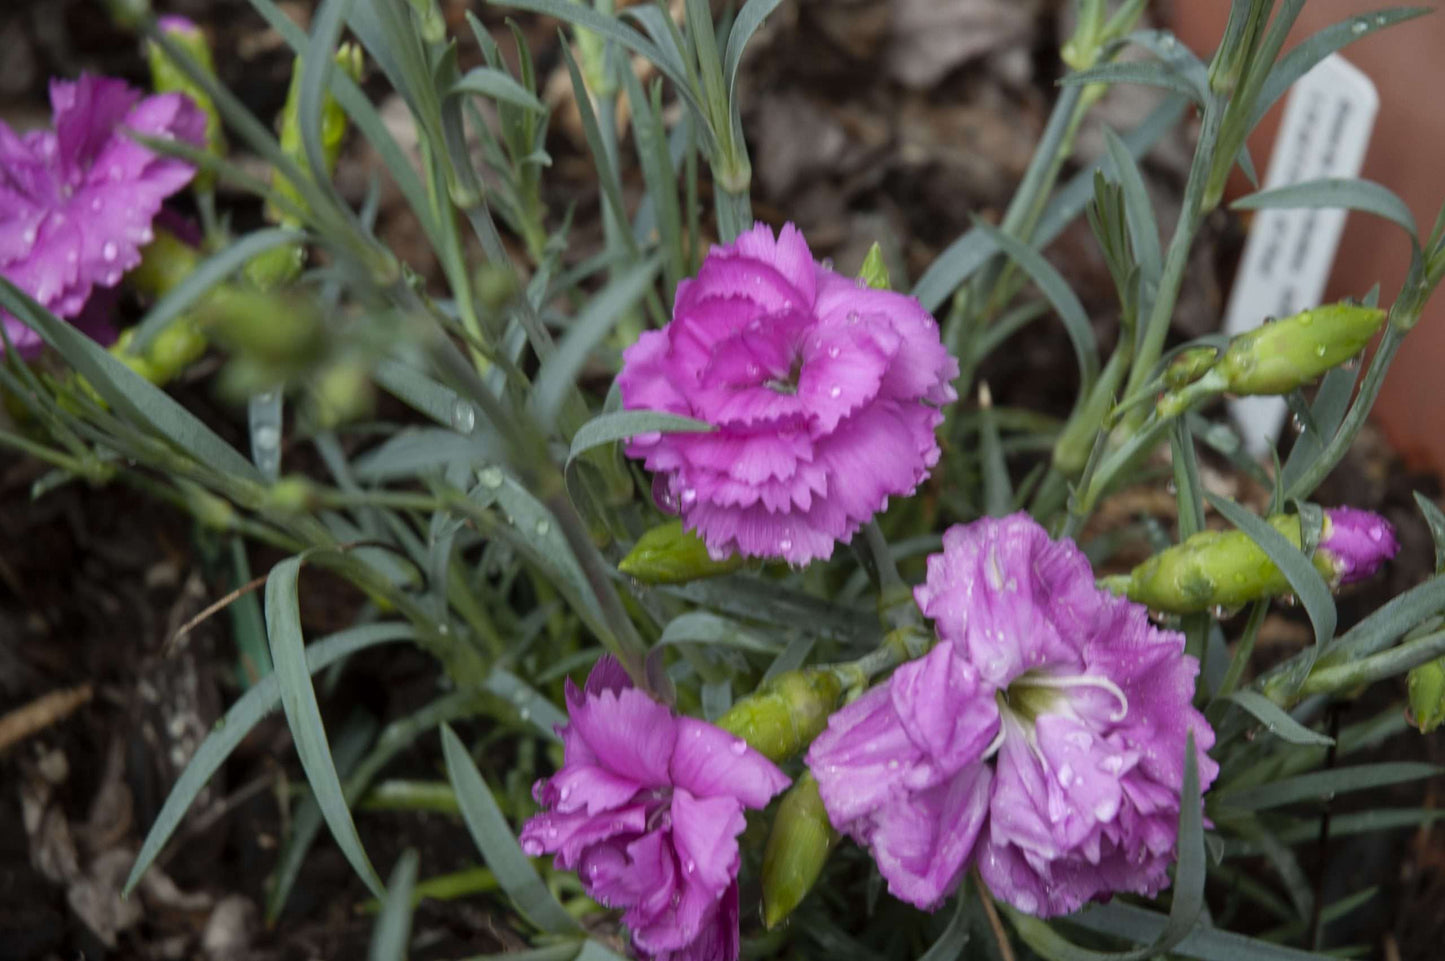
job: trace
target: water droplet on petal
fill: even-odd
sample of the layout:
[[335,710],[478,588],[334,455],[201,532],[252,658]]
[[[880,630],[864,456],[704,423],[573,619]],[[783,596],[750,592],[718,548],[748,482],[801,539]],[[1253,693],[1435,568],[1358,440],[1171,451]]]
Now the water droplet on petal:
[[116,243],[107,241],[103,246],[101,251],[103,259],[108,262],[115,260],[118,254],[118,249]]
[[730,751],[735,755],[742,756],[747,752],[748,748],[747,742],[741,738],[735,738],[729,745]]
[[849,325],[857,325],[860,320],[860,315],[855,311],[850,311],[847,315],[846,320]]
[[828,348],[827,353],[830,358],[837,358],[840,354],[840,348],[836,345]]
[[695,860],[688,858],[684,864],[684,872],[688,875],[694,874],[697,866]]
[[96,196],[91,202],[90,209],[95,212],[100,212],[104,206],[102,198]]
[[777,549],[781,552],[786,552],[792,549],[793,543],[791,539],[785,537],[778,541]]
[[842,391],[840,386],[835,385],[830,389],[829,394],[830,397],[835,399],[839,397]]
[[683,489],[680,498],[680,503],[684,506],[689,506],[696,502],[697,498],[697,491],[691,488]]
[[1382,541],[1385,535],[1384,528],[1377,526],[1369,528],[1368,535],[1372,541],[1378,542]]
[[1074,774],[1070,765],[1066,764],[1061,766],[1057,773],[1057,778],[1060,786],[1066,789],[1072,785],[1075,779]]

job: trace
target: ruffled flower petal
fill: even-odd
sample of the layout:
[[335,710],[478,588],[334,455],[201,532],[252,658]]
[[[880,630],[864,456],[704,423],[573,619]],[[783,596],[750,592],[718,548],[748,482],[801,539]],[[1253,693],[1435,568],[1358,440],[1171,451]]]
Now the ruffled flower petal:
[[632,438],[626,451],[663,476],[664,508],[681,516],[687,529],[697,531],[713,553],[779,558],[798,565],[830,556],[837,542],[846,541],[893,497],[913,492],[940,458],[934,431],[943,418],[937,405],[956,399],[951,384],[959,368],[941,344],[936,325],[914,298],[861,287],[815,262],[801,234],[790,224],[777,234],[758,224],[732,244],[713,248],[696,277],[679,284],[672,320],[662,331],[648,332],[626,351],[618,382],[625,408],[687,414],[717,427],[708,434],[656,434]]

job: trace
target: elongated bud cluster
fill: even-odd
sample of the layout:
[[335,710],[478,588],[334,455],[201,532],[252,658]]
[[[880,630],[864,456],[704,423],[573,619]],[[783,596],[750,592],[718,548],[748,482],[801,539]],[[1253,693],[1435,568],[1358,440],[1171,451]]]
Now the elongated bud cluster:
[[716,722],[717,726],[744,739],[751,747],[774,762],[780,762],[803,750],[824,729],[841,693],[842,685],[836,675],[829,671],[807,669],[782,673],[736,704]]
[[813,887],[839,834],[831,823],[820,796],[818,786],[811,772],[805,772],[785,795],[778,808],[764,853],[762,872],[763,921],[770,930],[788,917]]
[[1360,354],[1385,321],[1385,310],[1344,303],[1315,308],[1275,321],[1233,338],[1221,355],[1208,347],[1186,349],[1164,372],[1166,390],[1157,405],[1161,417],[1177,416],[1199,401],[1225,393],[1237,395],[1282,395],[1315,381],[1320,375]]
[[[289,283],[298,276],[304,263],[304,251],[298,244],[271,248],[253,259],[247,267],[247,277],[263,291]],[[302,60],[298,57],[295,61],[287,96],[280,118],[280,145],[283,153],[305,171],[308,163],[303,139],[300,112],[301,81],[303,74]],[[334,172],[348,125],[346,113],[328,91],[323,98],[320,114],[320,141],[326,175]],[[362,51],[356,44],[344,43],[335,52],[335,66],[354,80],[360,80],[363,68]],[[272,186],[276,193],[298,208],[305,209],[306,204],[295,184],[278,172],[273,173]],[[267,203],[266,218],[277,224],[290,227],[299,226],[298,217],[274,204]]]
[[[154,90],[158,93],[177,92],[189,97],[206,116],[205,142],[207,152],[216,158],[226,155],[226,143],[219,111],[210,97],[165,51],[158,43],[148,43],[146,52]],[[209,43],[201,29],[189,19],[177,16],[165,16],[158,21],[159,30],[178,46],[200,67],[210,76],[215,77],[214,61]],[[203,170],[197,174],[198,186],[209,187],[214,177]]]
[[682,521],[677,520],[653,528],[645,533],[618,565],[620,571],[646,584],[679,584],[734,572],[743,565],[744,559],[739,555],[731,555],[723,560],[713,560],[702,540],[694,533],[684,530]]
[[[1219,608],[1232,609],[1259,599],[1288,593],[1293,589],[1281,571],[1245,532],[1233,530],[1202,532],[1140,564],[1126,576],[1104,579],[1103,585],[1155,610],[1173,613],[1190,613]],[[1398,550],[1390,524],[1377,515],[1351,508],[1326,510],[1320,540],[1312,559],[1315,568],[1333,587],[1372,576]],[[1267,521],[1295,547],[1301,544],[1300,518],[1294,515],[1278,515]]]

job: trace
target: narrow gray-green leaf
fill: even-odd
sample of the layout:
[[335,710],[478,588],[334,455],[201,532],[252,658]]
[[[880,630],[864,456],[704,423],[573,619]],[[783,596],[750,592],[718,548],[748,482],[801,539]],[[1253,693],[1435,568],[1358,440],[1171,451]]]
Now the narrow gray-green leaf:
[[1337,621],[1337,614],[1329,587],[1308,558],[1273,527],[1232,500],[1205,490],[1206,499],[1226,520],[1249,536],[1281,571],[1304,606],[1315,630],[1317,647],[1326,644],[1333,636]]
[[517,840],[496,802],[494,797],[461,741],[449,726],[442,725],[442,739],[445,762],[465,823],[488,867],[493,871],[498,883],[525,916],[542,930],[555,934],[577,933],[580,929],[576,921],[551,894]]
[[1329,737],[1305,727],[1269,699],[1252,690],[1241,690],[1228,697],[1264,724],[1270,733],[1291,744],[1327,746],[1335,742]]
[[976,219],[975,226],[991,239],[996,247],[1021,267],[1050,301],[1064,325],[1075,351],[1081,378],[1081,393],[1087,393],[1098,375],[1099,365],[1097,342],[1083,305],[1064,278],[1044,257],[1031,247],[991,225]]
[[632,410],[599,415],[583,425],[574,435],[568,457],[569,463],[586,450],[639,435],[654,433],[697,433],[714,431],[714,426],[705,422],[683,416],[654,411]]
[[961,890],[954,900],[954,910],[945,929],[918,961],[957,961],[963,957],[963,952],[969,940],[969,921],[967,911],[967,902]]
[[373,932],[368,961],[407,961],[412,918],[412,893],[416,883],[418,856],[414,849],[408,849],[402,854],[389,878],[386,892]]
[[[128,895],[180,824],[191,804],[213,775],[262,718],[277,707],[280,699],[279,683],[274,673],[264,677],[250,688],[213,727],[173,786],[143,843],[123,890]],[[380,644],[416,639],[415,629],[410,624],[392,623],[357,626],[334,634],[313,643],[306,648],[306,669],[313,674],[354,653]]]
[[1295,46],[1275,64],[1264,81],[1247,126],[1247,130],[1256,127],[1270,107],[1292,86],[1322,60],[1352,43],[1377,31],[1431,12],[1428,7],[1407,7],[1375,11],[1369,14],[1350,18],[1325,28]]
[[1122,61],[1103,63],[1087,69],[1070,73],[1058,82],[1064,86],[1074,86],[1098,83],[1111,85],[1122,84],[1144,85],[1167,90],[1187,96],[1196,103],[1202,103],[1206,95],[1189,77],[1173,66],[1160,61]]
[[1430,532],[1434,546],[1435,569],[1437,573],[1445,572],[1445,514],[1435,502],[1417,491],[1412,494]]
[[[1327,961],[1327,956],[1255,939],[1210,927],[1199,926],[1170,951],[1170,955],[1198,959],[1202,961]],[[1144,942],[1157,938],[1168,922],[1166,916],[1116,900],[1107,904],[1091,906],[1067,918],[1067,922],[1098,933]]]
[[1273,188],[1248,195],[1234,202],[1231,208],[1249,210],[1306,208],[1345,209],[1370,213],[1395,223],[1408,234],[1413,244],[1418,245],[1418,233],[1415,220],[1408,206],[1389,189],[1375,182],[1361,179],[1326,178]]
[[734,19],[728,38],[723,67],[724,85],[727,96],[736,111],[736,85],[737,73],[748,43],[756,31],[770,14],[781,4],[781,0],[747,0]]
[[658,645],[686,644],[702,644],[715,645],[775,656],[781,651],[779,645],[759,637],[735,622],[711,613],[696,611],[683,614],[675,618],[667,625],[658,641]]
[[1255,787],[1223,792],[1215,799],[1219,806],[1243,810],[1263,810],[1297,803],[1328,800],[1339,794],[1359,791],[1438,776],[1443,769],[1431,764],[1412,762],[1389,762],[1384,763],[1332,768],[1286,778]]
[[8,278],[0,276],[0,306],[33,330],[87,380],[112,408],[140,423],[148,425],[167,440],[209,467],[258,482],[261,476],[252,463],[191,413],[72,325],[56,318],[11,283]]
[[[976,228],[963,234],[942,251],[913,287],[912,293],[926,310],[935,312],[976,269],[991,258],[997,249],[987,236]],[[1036,246],[1044,247],[1058,235],[1068,223],[1075,219],[1093,196],[1093,174],[1101,165],[1097,162],[1081,170],[1052,196],[1032,237]],[[1174,96],[1169,98],[1122,138],[1132,156],[1141,157],[1156,145],[1178,121],[1188,102],[1186,97]]]
[[568,391],[574,386],[577,376],[593,350],[627,311],[637,304],[647,292],[659,268],[657,258],[650,259],[625,271],[593,298],[575,320],[553,354],[542,366],[537,375],[531,401],[532,408],[540,423],[550,426],[554,424]]
[[322,115],[330,74],[335,71],[335,51],[354,0],[323,0],[313,18],[311,35],[300,65],[301,75],[297,117],[308,169],[316,187],[336,198],[339,209],[344,207],[335,191],[325,159],[325,150],[322,144]]
[[383,887],[360,841],[336,771],[306,660],[299,613],[298,579],[303,556],[296,556],[278,563],[267,578],[265,609],[268,636],[282,703],[303,769],[329,828],[343,854],[374,895],[382,896]]
[[486,67],[474,67],[455,82],[447,92],[447,96],[466,94],[479,95],[506,102],[541,113],[545,111],[545,105],[533,94],[502,70]]

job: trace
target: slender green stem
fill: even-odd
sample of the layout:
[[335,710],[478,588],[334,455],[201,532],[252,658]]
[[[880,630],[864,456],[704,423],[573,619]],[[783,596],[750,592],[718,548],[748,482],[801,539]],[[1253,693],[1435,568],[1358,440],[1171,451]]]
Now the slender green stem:
[[750,200],[746,187],[740,190],[730,190],[715,179],[714,195],[719,239],[724,244],[733,242],[738,236],[752,225],[752,218]]
[[1238,690],[1245,670],[1252,656],[1259,631],[1269,607],[1268,600],[1255,603],[1251,611],[1243,633],[1238,641],[1215,699],[1227,698]]
[[[1128,396],[1134,395],[1148,378],[1161,357],[1196,233],[1202,218],[1202,203],[1226,102],[1216,94],[1206,102],[1199,138],[1186,184],[1179,220],[1169,246],[1156,295],[1147,321],[1143,328],[1124,393]],[[1131,415],[1130,424],[1136,429],[1143,417]]]
[[1316,669],[1305,679],[1298,693],[1301,698],[1314,694],[1331,693],[1353,689],[1404,673],[1415,667],[1445,655],[1445,631],[1438,631],[1378,654],[1341,665]]

